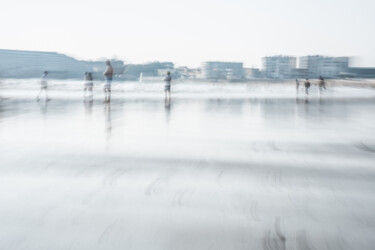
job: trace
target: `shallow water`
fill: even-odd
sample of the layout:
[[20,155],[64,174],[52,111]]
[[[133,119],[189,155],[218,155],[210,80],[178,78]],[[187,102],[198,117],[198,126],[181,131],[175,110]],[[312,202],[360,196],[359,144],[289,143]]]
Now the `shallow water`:
[[309,98],[302,94],[296,97],[294,85],[276,84],[244,84],[180,83],[172,86],[172,99],[170,103],[164,101],[163,84],[115,83],[113,87],[113,98],[110,104],[102,103],[101,85],[96,82],[93,100],[82,98],[82,81],[50,81],[50,101],[34,101],[38,88],[34,80],[2,80],[0,87],[0,219],[0,247],[6,249],[373,249],[375,228],[375,135],[375,93],[374,89],[332,87],[321,95],[314,85]]

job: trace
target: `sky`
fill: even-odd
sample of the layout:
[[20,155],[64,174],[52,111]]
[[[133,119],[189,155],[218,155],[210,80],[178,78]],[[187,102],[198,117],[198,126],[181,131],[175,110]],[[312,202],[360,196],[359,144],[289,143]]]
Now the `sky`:
[[117,58],[129,63],[142,63],[154,61],[171,61],[180,66],[198,67],[201,62],[211,60],[243,62],[246,67],[260,67],[262,56],[281,55],[303,56],[308,55],[349,56],[354,57],[352,66],[375,67],[375,0],[214,0],[192,0],[188,1],[172,0],[108,0],[104,1],[68,0],[61,1],[47,0],[9,0],[1,3],[0,14],[0,26],[1,30],[0,49],[51,51],[62,53],[81,59]]

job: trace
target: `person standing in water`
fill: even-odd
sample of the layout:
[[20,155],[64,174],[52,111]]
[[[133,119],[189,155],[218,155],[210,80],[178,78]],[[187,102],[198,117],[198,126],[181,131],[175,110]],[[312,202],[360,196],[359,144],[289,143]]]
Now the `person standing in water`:
[[294,80],[296,81],[296,91],[298,95],[299,90],[299,86],[300,84],[298,79]]
[[304,83],[305,87],[305,92],[307,96],[309,93],[309,89],[311,85],[308,79],[306,77],[306,79]]
[[319,78],[319,85],[320,95],[322,92],[323,88],[326,89],[325,82],[324,78],[321,76]]
[[165,92],[165,99],[170,99],[171,95],[170,97],[171,81],[172,79],[169,71],[168,70],[166,77],[164,79],[165,84],[164,88]]
[[40,99],[40,95],[44,90],[45,94],[45,100],[48,101],[49,101],[47,93],[48,82],[47,82],[46,78],[48,74],[48,71],[44,71],[42,77],[40,81],[40,87],[41,85],[40,91],[37,96],[37,100],[39,101]]
[[88,96],[92,97],[93,95],[93,82],[92,73],[90,72],[85,72],[84,81],[84,98],[86,95],[86,91],[89,91],[90,93],[90,95]]
[[113,77],[114,70],[113,69],[109,60],[107,60],[106,63],[107,66],[106,69],[103,74],[105,78],[105,82],[104,87],[105,98],[104,102],[110,102],[111,94],[111,85]]

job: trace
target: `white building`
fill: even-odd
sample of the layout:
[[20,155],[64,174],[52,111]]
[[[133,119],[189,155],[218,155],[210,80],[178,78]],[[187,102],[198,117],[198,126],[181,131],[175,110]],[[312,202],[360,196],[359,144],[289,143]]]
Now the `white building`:
[[264,75],[268,78],[273,78],[277,79],[286,78],[291,78],[292,76],[293,69],[297,68],[296,67],[296,57],[288,56],[272,56],[268,57],[263,57],[262,60],[262,70]]
[[318,78],[319,76],[328,77],[330,78],[339,76],[339,74],[347,71],[349,64],[349,57],[328,57],[317,55],[312,56],[305,56],[299,58],[299,68],[306,69],[308,75],[305,77],[312,78]]

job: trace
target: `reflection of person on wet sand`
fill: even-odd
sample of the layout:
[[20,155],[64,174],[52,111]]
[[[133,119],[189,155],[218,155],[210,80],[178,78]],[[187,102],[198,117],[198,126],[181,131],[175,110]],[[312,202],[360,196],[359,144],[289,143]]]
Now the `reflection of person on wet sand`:
[[48,101],[49,101],[47,93],[48,82],[47,82],[46,78],[48,74],[48,71],[44,71],[43,76],[42,74],[42,79],[40,81],[40,87],[41,85],[40,91],[37,96],[37,100],[39,101],[40,99],[40,95],[44,90],[45,94],[45,100]]
[[109,60],[107,60],[106,63],[107,66],[105,72],[102,74],[105,76],[105,80],[104,89],[103,89],[105,94],[105,98],[104,102],[110,102],[111,96],[111,85],[113,77],[114,70],[113,69]]
[[93,99],[89,99],[89,100],[86,101],[86,100],[83,101],[85,110],[86,112],[86,114],[90,114],[92,113],[93,103]]
[[165,101],[165,113],[167,122],[169,122],[170,118],[171,101],[170,98],[166,98]]
[[105,117],[105,124],[107,139],[110,139],[112,131],[111,113],[111,107],[110,103],[106,103],[104,107]]
[[298,95],[299,92],[299,86],[300,84],[298,79],[294,80],[296,81],[296,91]]
[[39,102],[40,110],[43,115],[46,115],[48,110],[48,103],[50,102],[45,101],[47,102]]

